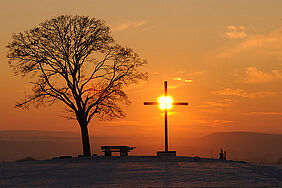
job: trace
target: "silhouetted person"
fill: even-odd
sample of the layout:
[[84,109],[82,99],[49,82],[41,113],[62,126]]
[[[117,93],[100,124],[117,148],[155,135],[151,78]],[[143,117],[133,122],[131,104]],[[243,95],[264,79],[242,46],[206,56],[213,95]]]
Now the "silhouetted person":
[[224,151],[223,158],[223,160],[226,160],[226,151]]
[[219,159],[222,160],[223,160],[223,156],[224,154],[222,148],[221,149],[221,150],[219,154]]

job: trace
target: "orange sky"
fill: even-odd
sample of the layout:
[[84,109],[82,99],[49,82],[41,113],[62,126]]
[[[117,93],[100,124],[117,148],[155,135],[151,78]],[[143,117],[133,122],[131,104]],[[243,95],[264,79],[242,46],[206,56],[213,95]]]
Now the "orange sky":
[[66,0],[57,1],[53,0],[44,1],[30,0],[0,0],[0,82],[1,86],[0,125],[0,130],[15,129],[60,130],[79,131],[77,123],[60,117],[63,113],[59,110],[59,106],[36,109],[24,110],[14,108],[15,101],[21,97],[30,88],[29,79],[13,76],[12,70],[8,66],[5,46],[10,40],[11,34],[29,29],[43,21],[57,15],[66,14],[73,14],[86,15],[102,19],[110,26],[114,37],[120,44],[133,48],[142,58],[147,59],[149,63],[143,70],[150,72],[150,79],[137,85],[131,86],[127,89],[132,105],[125,109],[128,115],[126,119],[109,122],[105,122],[94,119],[91,123],[89,128],[92,136],[100,135],[109,136],[124,136],[133,135],[137,139],[143,136],[162,136],[163,130],[163,118],[162,111],[154,106],[144,106],[142,102],[155,100],[163,93],[163,81],[167,79],[169,87],[169,93],[176,101],[189,101],[189,107],[183,106],[173,107],[169,119],[170,133],[171,137],[196,137],[219,131],[248,131],[274,133],[282,133],[282,1],[266,0],[247,1],[243,0],[216,0],[212,1],[196,0],[144,0],[140,1],[122,0],[97,1],[93,0],[82,0],[78,1]]

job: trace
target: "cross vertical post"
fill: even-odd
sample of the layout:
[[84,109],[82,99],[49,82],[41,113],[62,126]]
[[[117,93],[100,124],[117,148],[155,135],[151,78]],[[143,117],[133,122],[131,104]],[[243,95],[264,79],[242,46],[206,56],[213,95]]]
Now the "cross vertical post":
[[[167,107],[164,111],[165,119],[165,152],[168,152],[168,124],[167,111]],[[167,81],[164,81],[164,94],[166,98],[167,96]]]
[[176,151],[169,151],[168,148],[168,109],[169,109],[174,105],[188,105],[188,102],[173,102],[172,98],[168,96],[167,81],[164,81],[164,96],[160,97],[158,102],[144,102],[144,105],[159,105],[161,109],[165,110],[164,111],[165,135],[165,151],[161,151],[157,152],[157,155],[160,156],[176,156]]

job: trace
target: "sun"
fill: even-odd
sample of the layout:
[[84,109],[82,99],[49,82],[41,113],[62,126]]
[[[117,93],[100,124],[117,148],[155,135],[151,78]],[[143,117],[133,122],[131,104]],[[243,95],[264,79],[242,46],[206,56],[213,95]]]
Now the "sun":
[[159,107],[164,110],[167,109],[171,109],[172,107],[173,99],[169,96],[165,97],[167,96],[162,96],[158,98]]

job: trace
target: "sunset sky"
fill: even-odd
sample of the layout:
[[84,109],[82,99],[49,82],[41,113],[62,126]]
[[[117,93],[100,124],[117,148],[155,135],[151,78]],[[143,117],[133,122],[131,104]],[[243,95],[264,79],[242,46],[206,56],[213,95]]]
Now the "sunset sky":
[[25,110],[14,108],[16,101],[25,95],[25,91],[30,91],[29,78],[15,77],[7,61],[6,55],[7,51],[5,47],[11,39],[11,34],[30,29],[47,19],[63,14],[84,15],[101,19],[111,28],[112,35],[119,44],[133,48],[143,59],[148,60],[148,64],[143,69],[150,74],[149,80],[126,88],[132,104],[126,108],[127,118],[108,122],[95,119],[90,123],[89,129],[91,136],[133,136],[137,139],[147,136],[163,137],[163,114],[161,109],[155,106],[144,106],[143,101],[155,101],[163,92],[163,81],[168,80],[168,91],[175,101],[189,102],[189,106],[175,106],[170,110],[169,121],[170,138],[198,137],[215,132],[234,131],[244,131],[274,133],[282,133],[282,1],[274,0],[143,0],[136,1],[128,0],[82,0],[78,1],[70,0],[0,0],[0,84],[1,88],[0,117],[0,130],[35,130],[72,131],[79,132],[78,122],[67,120],[61,117],[65,114],[59,104],[52,107],[32,108]]

